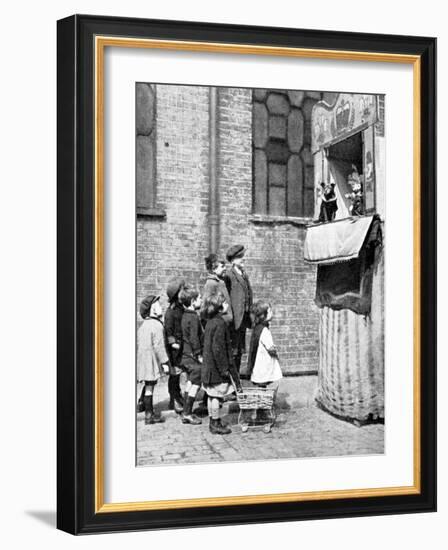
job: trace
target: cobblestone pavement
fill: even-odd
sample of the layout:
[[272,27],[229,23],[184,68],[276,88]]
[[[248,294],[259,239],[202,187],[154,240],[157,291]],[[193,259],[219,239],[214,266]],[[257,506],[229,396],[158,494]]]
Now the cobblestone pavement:
[[144,414],[137,414],[137,462],[138,466],[233,461],[262,460],[268,459],[375,454],[384,453],[384,424],[374,424],[357,427],[350,423],[337,419],[318,408],[309,401],[306,405],[278,411],[276,422],[270,433],[265,433],[260,429],[250,429],[244,434],[238,423],[237,403],[225,403],[223,410],[223,419],[232,429],[232,433],[225,436],[210,434],[208,418],[204,416],[202,426],[183,425],[179,417],[172,412],[164,414],[166,423],[146,426],[144,422]]

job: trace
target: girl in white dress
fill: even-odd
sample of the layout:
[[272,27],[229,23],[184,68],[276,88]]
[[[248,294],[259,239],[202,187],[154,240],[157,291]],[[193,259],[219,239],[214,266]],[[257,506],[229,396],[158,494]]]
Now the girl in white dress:
[[251,381],[255,384],[264,387],[270,387],[277,390],[279,381],[282,377],[282,373],[279,362],[277,349],[274,344],[271,332],[269,328],[269,323],[274,315],[270,304],[263,301],[257,301],[253,307],[254,323],[254,328],[252,333],[248,361],[248,371]]

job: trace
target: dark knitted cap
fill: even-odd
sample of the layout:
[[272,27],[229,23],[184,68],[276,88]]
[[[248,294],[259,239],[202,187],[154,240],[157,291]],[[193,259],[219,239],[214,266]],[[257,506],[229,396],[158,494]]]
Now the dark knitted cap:
[[169,301],[172,302],[177,296],[182,287],[185,286],[185,280],[182,278],[173,278],[168,284],[166,292]]

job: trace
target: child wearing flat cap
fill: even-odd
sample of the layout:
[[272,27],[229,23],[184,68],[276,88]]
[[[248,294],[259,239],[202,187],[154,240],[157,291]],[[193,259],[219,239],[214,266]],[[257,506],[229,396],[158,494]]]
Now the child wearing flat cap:
[[251,321],[250,314],[252,306],[253,296],[251,285],[247,274],[244,268],[244,264],[245,246],[238,244],[230,247],[226,254],[227,259],[231,264],[231,268],[227,270],[223,276],[229,293],[233,319],[231,326],[231,336],[234,361],[238,372],[240,372],[241,362],[241,357],[245,350],[245,343],[246,329],[251,327]]
[[138,330],[137,337],[137,380],[144,383],[144,389],[142,393],[142,399],[145,412],[145,424],[161,423],[165,420],[154,411],[153,398],[154,388],[162,373],[168,373],[168,357],[165,346],[164,335],[164,328],[161,320],[162,314],[162,310],[159,300],[159,296],[149,295],[140,303],[140,314],[144,321]]

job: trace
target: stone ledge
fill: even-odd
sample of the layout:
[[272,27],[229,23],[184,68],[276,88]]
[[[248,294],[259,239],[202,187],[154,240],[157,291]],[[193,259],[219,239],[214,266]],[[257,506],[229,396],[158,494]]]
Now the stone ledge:
[[137,207],[137,216],[139,217],[160,218],[166,218],[166,211],[161,208],[156,207],[146,208],[141,207]]
[[312,218],[301,217],[285,216],[280,216],[260,214],[253,214],[249,216],[249,222],[257,224],[289,224],[302,227],[306,227],[312,222]]

